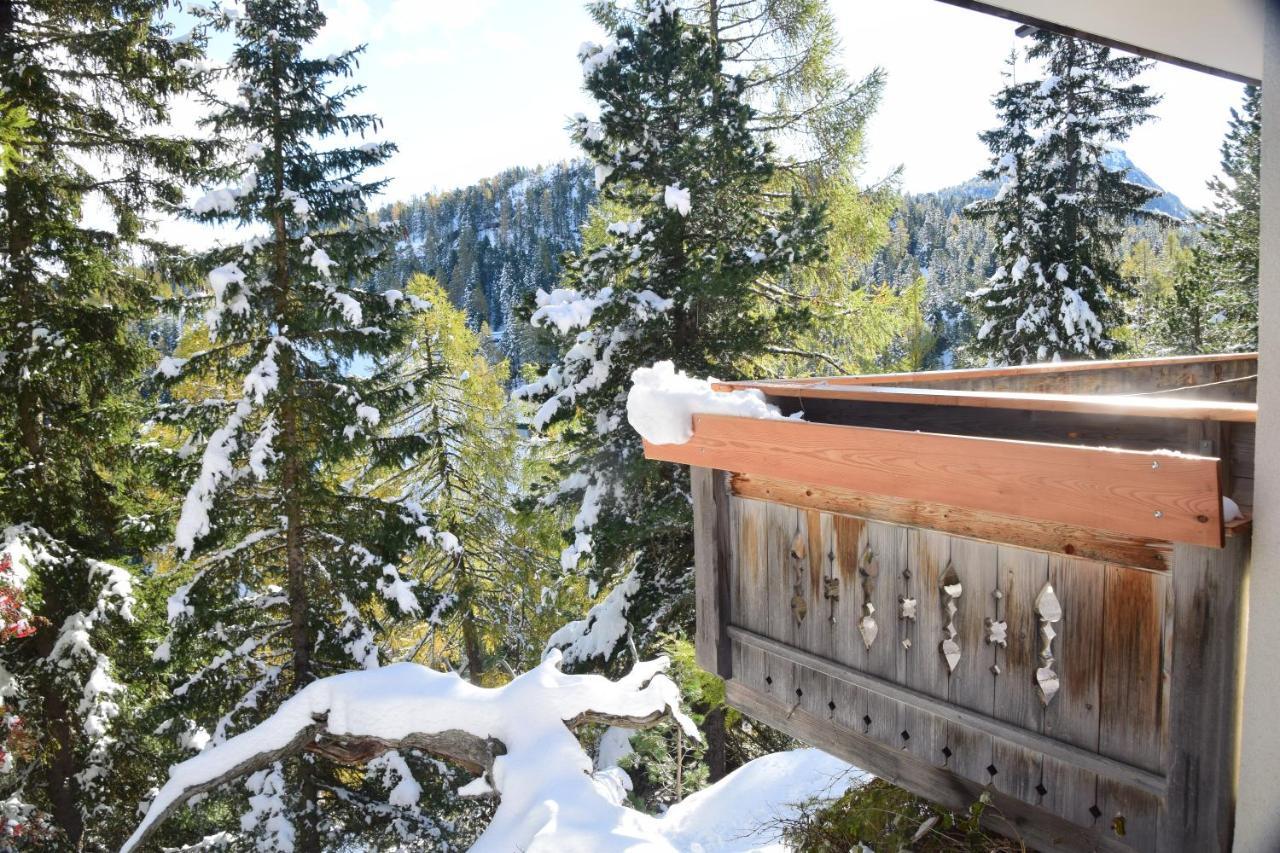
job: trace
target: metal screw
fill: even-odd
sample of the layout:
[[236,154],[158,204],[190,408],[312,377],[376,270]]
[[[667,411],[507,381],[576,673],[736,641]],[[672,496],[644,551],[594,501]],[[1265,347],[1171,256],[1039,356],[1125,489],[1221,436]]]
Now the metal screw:
[[1160,466],[1159,461],[1153,461],[1151,466],[1153,470],[1157,470]]
[[1157,509],[1154,513],[1154,517],[1157,518],[1162,518],[1163,516],[1163,512]]

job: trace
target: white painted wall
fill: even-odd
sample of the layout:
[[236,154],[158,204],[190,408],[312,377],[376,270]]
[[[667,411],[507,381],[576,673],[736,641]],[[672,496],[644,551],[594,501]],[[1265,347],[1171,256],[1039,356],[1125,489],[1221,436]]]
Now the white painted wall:
[[1280,850],[1280,2],[1270,4],[1266,27],[1263,102],[1263,127],[1260,300],[1260,380],[1258,386],[1259,413],[1255,470],[1255,505],[1253,561],[1248,581],[1244,704],[1235,842],[1236,853],[1273,853]]
[[1195,63],[1257,80],[1261,79],[1263,72],[1262,34],[1267,0],[980,0],[986,4]]

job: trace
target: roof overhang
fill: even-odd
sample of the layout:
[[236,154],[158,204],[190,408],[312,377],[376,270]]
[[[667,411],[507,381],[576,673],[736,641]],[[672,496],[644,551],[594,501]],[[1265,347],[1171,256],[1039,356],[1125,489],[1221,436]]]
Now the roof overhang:
[[1087,0],[940,0],[947,3],[999,16],[1024,24],[1089,39],[1141,55],[1249,83],[1256,83],[1262,79],[1265,0]]

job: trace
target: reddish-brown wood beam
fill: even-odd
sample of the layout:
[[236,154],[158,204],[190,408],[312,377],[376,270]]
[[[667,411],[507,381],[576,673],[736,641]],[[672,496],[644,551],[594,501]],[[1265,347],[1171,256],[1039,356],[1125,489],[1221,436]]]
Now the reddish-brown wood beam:
[[646,457],[738,473],[752,474],[1041,520],[1151,539],[1222,547],[1223,531],[1218,459],[1210,457],[1120,450],[833,425],[787,420],[760,420],[717,415],[695,415],[692,440],[681,445],[645,445]]

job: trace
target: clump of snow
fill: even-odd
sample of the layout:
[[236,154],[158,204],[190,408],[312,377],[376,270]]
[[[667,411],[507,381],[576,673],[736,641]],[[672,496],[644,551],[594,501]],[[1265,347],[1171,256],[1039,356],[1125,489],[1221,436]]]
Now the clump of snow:
[[584,619],[571,621],[556,631],[547,641],[544,655],[563,654],[565,660],[571,664],[588,661],[595,658],[608,659],[626,635],[628,630],[627,613],[631,600],[640,589],[640,577],[633,569],[622,581],[615,586],[603,600],[591,608]]
[[718,414],[763,419],[779,419],[783,417],[777,407],[767,403],[763,393],[755,389],[718,392],[711,387],[713,380],[695,379],[676,369],[671,361],[661,361],[649,368],[637,368],[632,375],[632,386],[627,397],[627,415],[629,423],[646,440],[653,444],[683,444],[693,436],[692,418],[694,414]]
[[1222,510],[1223,522],[1226,523],[1245,518],[1238,504],[1231,498],[1224,495],[1222,498]]
[[613,289],[607,287],[594,295],[584,295],[573,289],[567,288],[555,288],[549,293],[541,289],[536,292],[535,299],[537,307],[530,317],[531,324],[537,326],[550,324],[555,326],[561,334],[567,335],[573,328],[582,328],[589,325],[596,310],[611,299],[613,294]]
[[677,211],[682,216],[687,216],[691,208],[691,202],[690,191],[686,188],[682,188],[677,184],[666,186],[664,194],[664,202],[667,208]]

